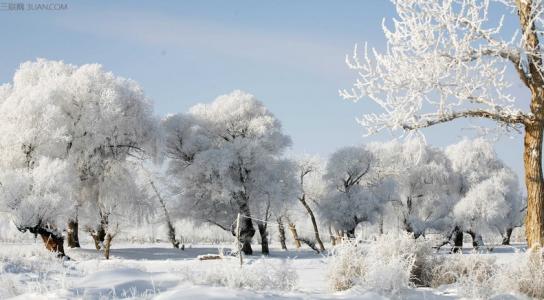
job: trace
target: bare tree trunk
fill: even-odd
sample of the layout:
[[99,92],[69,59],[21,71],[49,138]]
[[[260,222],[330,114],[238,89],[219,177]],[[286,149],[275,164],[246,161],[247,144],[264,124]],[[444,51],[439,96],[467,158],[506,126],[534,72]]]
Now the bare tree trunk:
[[175,228],[172,222],[171,221],[169,213],[167,209],[166,204],[164,200],[160,194],[153,181],[150,181],[150,184],[153,190],[156,195],[163,210],[165,216],[165,220],[167,225],[168,231],[168,237],[174,248],[179,249],[180,242],[176,240],[176,235]]
[[67,239],[67,243],[70,248],[80,248],[79,238],[78,237],[79,226],[77,219],[73,220],[68,221]]
[[48,232],[49,233],[40,233],[40,235],[45,245],[47,250],[54,252],[58,252],[59,257],[64,257],[65,255],[64,248],[63,246],[64,240],[62,236],[53,234]]
[[18,228],[19,231],[24,232],[28,231],[36,236],[36,238],[39,234],[42,239],[47,250],[52,252],[56,252],[58,257],[65,258],[63,257],[70,258],[65,255],[64,248],[64,239],[61,233],[56,230],[56,229],[48,227],[43,227],[39,225],[35,227],[28,227]]
[[482,238],[481,235],[471,230],[470,230],[466,232],[471,236],[473,248],[477,249],[484,246],[484,243]]
[[542,173],[542,124],[535,126],[526,126],[526,131],[524,140],[525,146],[524,154],[525,176],[527,191],[527,200],[528,204],[527,213],[525,224],[526,235],[529,247],[544,247],[544,187]]
[[315,236],[315,238],[319,246],[319,248],[321,252],[325,251],[325,248],[323,243],[320,237],[318,228],[316,220],[313,212],[306,200],[306,197],[304,193],[299,199],[299,200],[305,208],[309,215],[312,223]]
[[457,226],[456,226],[453,233],[452,232],[452,236],[454,244],[452,248],[452,252],[455,253],[456,253],[462,250],[463,246],[463,233],[461,229]]
[[262,254],[265,255],[269,255],[269,249],[268,236],[267,227],[266,223],[258,223],[258,228],[261,239],[261,244]]
[[104,245],[105,240],[106,236],[106,228],[108,224],[108,221],[106,216],[102,215],[100,225],[97,226],[95,230],[91,230],[91,235],[93,239],[95,244],[96,250],[101,250]]
[[240,210],[242,217],[240,221],[240,228],[241,226],[240,235],[240,239],[242,243],[242,250],[245,255],[252,255],[253,251],[251,247],[251,241],[255,233],[255,231],[252,220],[251,221],[249,207],[246,202],[246,205],[242,205]]
[[510,245],[511,236],[513,231],[513,228],[507,228],[503,234],[502,245]]
[[290,231],[293,237],[294,242],[297,249],[301,247],[301,242],[300,242],[298,234],[296,228],[295,224],[291,222],[289,222],[288,225]]
[[522,32],[525,38],[523,45],[527,54],[527,70],[529,74],[521,74],[522,78],[531,91],[531,98],[530,109],[532,116],[525,121],[524,154],[525,179],[527,190],[527,197],[528,207],[525,221],[526,237],[530,248],[539,248],[544,246],[544,186],[542,172],[542,132],[544,124],[544,78],[540,71],[543,65],[543,59],[542,54],[539,50],[541,47],[538,34],[535,27],[535,10],[533,9],[536,4],[533,0],[522,1],[518,0],[516,3]]
[[283,250],[287,250],[286,241],[285,229],[282,218],[280,216],[278,219],[277,217],[278,229],[279,235],[281,247]]
[[110,254],[111,244],[114,236],[112,234],[108,233],[106,236],[105,240],[104,249],[104,256],[107,260],[108,259],[110,258]]

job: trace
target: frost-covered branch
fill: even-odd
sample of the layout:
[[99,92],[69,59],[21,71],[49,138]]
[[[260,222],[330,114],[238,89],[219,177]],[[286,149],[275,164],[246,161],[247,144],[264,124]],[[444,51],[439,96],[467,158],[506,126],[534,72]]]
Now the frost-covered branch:
[[524,1],[517,3],[504,3],[520,11],[522,35],[514,34],[511,39],[504,39],[503,28],[503,18],[497,21],[490,20],[489,12],[492,6],[502,6],[498,2],[490,0],[450,0],[446,1],[418,0],[406,1],[394,0],[398,18],[394,19],[391,26],[384,21],[382,25],[387,44],[386,51],[370,50],[366,44],[363,52],[359,54],[356,45],[352,57],[346,57],[346,64],[359,75],[351,89],[339,91],[344,99],[355,101],[363,98],[371,100],[381,108],[382,112],[363,115],[359,121],[371,134],[387,128],[394,129],[415,130],[460,118],[473,117],[490,119],[511,127],[532,121],[533,115],[522,111],[515,103],[516,99],[511,93],[511,83],[507,81],[508,67],[513,67],[522,82],[529,87],[543,82],[542,49],[538,38],[542,36],[542,0]]

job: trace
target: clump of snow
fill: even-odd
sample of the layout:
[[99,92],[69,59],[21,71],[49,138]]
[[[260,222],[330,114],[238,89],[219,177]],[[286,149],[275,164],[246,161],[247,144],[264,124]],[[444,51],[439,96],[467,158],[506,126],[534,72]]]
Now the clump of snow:
[[427,257],[430,253],[431,247],[424,241],[414,239],[413,235],[404,233],[396,234],[391,233],[377,237],[376,241],[366,244],[358,240],[345,240],[332,250],[329,265],[329,284],[333,290],[345,290],[355,286],[359,286],[365,289],[396,296],[401,290],[414,286],[414,279],[416,274],[426,274]]

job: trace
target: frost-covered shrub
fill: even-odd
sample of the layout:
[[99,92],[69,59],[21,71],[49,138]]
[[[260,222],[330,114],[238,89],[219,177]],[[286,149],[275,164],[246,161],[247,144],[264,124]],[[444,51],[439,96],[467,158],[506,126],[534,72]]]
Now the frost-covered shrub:
[[337,291],[346,290],[352,287],[362,278],[365,271],[365,260],[363,248],[364,246],[357,240],[345,240],[331,249],[328,267],[328,274],[330,289]]
[[435,287],[443,285],[451,285],[455,287],[459,295],[468,298],[474,298],[487,299],[497,295],[517,293],[539,299],[544,298],[544,258],[541,251],[516,254],[515,258],[505,262],[497,261],[495,257],[483,254],[461,254],[441,257],[436,259],[437,261],[432,271],[432,279],[430,286]]
[[493,293],[494,277],[497,266],[494,257],[483,254],[457,254],[435,258],[435,262],[432,269],[432,276],[429,285],[435,287],[448,284],[452,284],[457,287],[460,295],[472,298],[489,298]]
[[498,268],[494,278],[494,287],[497,292],[518,292],[537,299],[544,299],[544,252],[540,251],[532,252],[530,251],[526,253],[516,254],[516,257]]
[[196,271],[192,269],[188,268],[180,270],[179,274],[182,274],[183,279],[192,283],[202,285],[225,286],[223,287],[250,289],[253,290],[275,290],[290,291],[294,289],[297,283],[298,279],[297,273],[288,262],[279,264],[272,263],[264,259],[254,261],[250,264],[244,264],[241,268],[237,260],[225,260],[214,262],[214,264],[204,269]]
[[415,277],[427,274],[427,266],[431,249],[425,241],[414,239],[412,234],[386,234],[378,237],[376,241],[366,244],[356,240],[347,240],[340,244],[332,250],[329,265],[329,282],[333,290],[345,290],[357,285],[369,290],[392,294],[396,294],[401,290],[412,286],[420,280]]
[[79,271],[69,267],[72,263],[57,259],[56,254],[45,250],[38,244],[22,247],[19,245],[3,245],[0,249],[0,299],[4,299],[26,293],[34,293],[43,294],[49,291],[58,289],[60,287],[69,287],[70,283],[69,276],[79,275]]

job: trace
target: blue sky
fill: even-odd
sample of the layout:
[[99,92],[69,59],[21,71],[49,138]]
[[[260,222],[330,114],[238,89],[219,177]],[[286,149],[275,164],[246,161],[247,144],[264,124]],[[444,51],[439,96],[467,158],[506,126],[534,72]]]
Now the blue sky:
[[[238,89],[253,93],[282,121],[285,131],[292,136],[294,143],[292,152],[327,155],[339,147],[392,138],[399,135],[386,133],[372,137],[364,137],[364,130],[354,121],[357,117],[376,108],[365,101],[354,103],[343,100],[338,96],[338,89],[349,87],[356,76],[345,67],[344,56],[352,51],[354,43],[368,42],[379,49],[385,45],[381,27],[382,19],[394,17],[394,7],[388,0],[284,1],[165,1],[69,1],[67,11],[0,11],[0,27],[3,35],[0,60],[0,82],[9,82],[19,63],[39,57],[60,60],[74,64],[99,63],[116,74],[138,81],[155,104],[158,115],[185,111],[195,103],[212,101],[216,96]],[[428,143],[442,147],[474,133],[469,129],[474,123],[459,121],[424,130]],[[522,140],[520,134],[510,138],[502,137],[497,143],[496,149],[500,156],[522,176]],[[525,92],[516,84],[516,96],[526,97]],[[514,19],[506,24],[512,28],[516,25]]]

